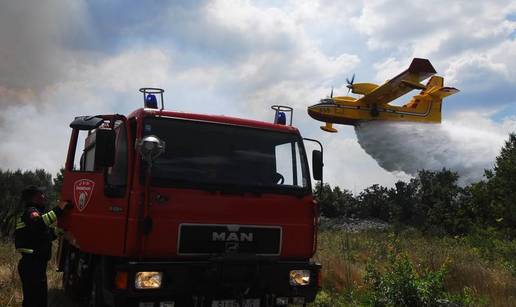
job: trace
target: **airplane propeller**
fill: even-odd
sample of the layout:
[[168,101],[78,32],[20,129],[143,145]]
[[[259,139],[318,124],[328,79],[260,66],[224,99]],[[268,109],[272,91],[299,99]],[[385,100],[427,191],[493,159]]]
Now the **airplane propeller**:
[[351,79],[350,81],[347,77],[346,79],[348,91],[348,95],[349,93],[353,88],[354,78],[355,80],[355,74],[353,74]]
[[326,99],[332,100],[333,96],[333,91],[334,89],[332,85],[331,91],[329,96],[326,96]]

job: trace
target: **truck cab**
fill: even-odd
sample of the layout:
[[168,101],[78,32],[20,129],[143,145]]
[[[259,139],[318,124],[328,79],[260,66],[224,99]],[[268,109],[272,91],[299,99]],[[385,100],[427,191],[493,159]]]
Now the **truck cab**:
[[[141,89],[146,105],[126,116],[115,114],[77,117],[70,125],[72,129],[65,169],[61,198],[73,204],[58,223],[65,232],[59,248],[58,264],[63,273],[63,287],[70,296],[89,300],[91,306],[277,306],[291,303],[304,304],[313,301],[319,288],[320,265],[310,260],[316,251],[318,208],[312,194],[312,184],[303,139],[296,128],[286,124],[284,107],[275,106],[275,119],[272,123],[222,116],[185,113],[165,110],[163,106],[163,89]],[[322,179],[322,148],[311,153],[315,179]],[[162,108],[157,107],[157,97],[161,96]]]

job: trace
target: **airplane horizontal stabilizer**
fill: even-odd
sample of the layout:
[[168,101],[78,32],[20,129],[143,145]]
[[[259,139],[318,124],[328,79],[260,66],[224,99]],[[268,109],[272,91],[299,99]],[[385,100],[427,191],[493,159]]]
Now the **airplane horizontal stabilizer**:
[[459,92],[459,90],[455,88],[451,87],[444,87],[444,78],[440,76],[432,76],[426,85],[426,89],[421,92],[422,95],[430,95],[438,99],[442,99],[443,98]]
[[441,87],[439,88],[437,87],[433,89],[427,94],[434,96],[436,96],[441,99],[459,92],[459,90],[453,87]]

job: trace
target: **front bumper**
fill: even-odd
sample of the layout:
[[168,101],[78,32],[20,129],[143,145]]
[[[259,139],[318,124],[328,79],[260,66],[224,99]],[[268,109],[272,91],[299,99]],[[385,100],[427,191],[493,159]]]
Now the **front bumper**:
[[[103,293],[107,304],[114,306],[139,306],[139,302],[155,302],[154,306],[160,306],[159,302],[170,301],[175,302],[175,306],[192,306],[197,302],[203,302],[199,306],[212,306],[210,301],[215,300],[246,298],[259,298],[262,306],[267,306],[277,297],[298,298],[303,297],[305,302],[313,302],[319,289],[318,280],[321,266],[317,263],[305,261],[288,261],[260,262],[238,261],[198,261],[178,262],[131,262],[114,266],[116,271],[128,272],[127,289],[113,289],[107,286]],[[164,272],[161,289],[153,289],[141,290],[134,287],[136,273],[143,271],[155,271]],[[289,282],[289,274],[290,270],[310,270],[310,283],[305,286],[292,286]],[[106,285],[113,285],[112,280],[104,283]]]

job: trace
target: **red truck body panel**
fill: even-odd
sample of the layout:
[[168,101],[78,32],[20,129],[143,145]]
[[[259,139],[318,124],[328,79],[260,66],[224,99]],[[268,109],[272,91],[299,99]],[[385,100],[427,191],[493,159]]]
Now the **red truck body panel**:
[[[128,157],[127,188],[124,196],[109,197],[104,194],[105,170],[94,172],[80,172],[71,169],[70,157],[75,151],[70,149],[65,171],[61,199],[73,201],[72,209],[67,211],[59,223],[65,231],[69,242],[85,252],[98,255],[146,258],[187,258],[192,256],[178,256],[178,237],[180,224],[188,224],[276,226],[281,227],[281,250],[278,257],[282,259],[307,259],[313,256],[315,249],[316,214],[315,205],[311,193],[300,195],[273,193],[225,193],[192,188],[162,187],[150,187],[150,204],[147,209],[152,220],[152,230],[146,235],[143,230],[144,196],[145,187],[141,180],[140,171],[140,157],[135,153],[134,139],[142,136],[141,122],[145,116],[165,117],[224,124],[279,131],[299,135],[298,130],[294,127],[229,117],[185,113],[147,109],[138,109],[129,115],[127,121],[136,120],[136,135],[130,135],[131,131],[128,126]],[[76,130],[72,134],[73,141]]]
[[[159,189],[153,188],[152,191],[169,200],[158,204],[154,198],[150,211],[153,221],[153,230],[148,236],[145,245],[144,257],[178,257],[177,248],[179,224],[216,224],[225,225],[230,224],[268,226],[282,226],[282,241],[280,257],[305,259],[311,257],[313,252],[313,203],[311,197],[300,198],[296,196],[265,194],[259,196],[250,194],[238,195],[224,195],[205,191],[185,189]],[[128,227],[127,254],[134,254],[138,253],[138,242],[129,238],[138,238],[138,217],[137,210],[132,210],[129,218]]]

